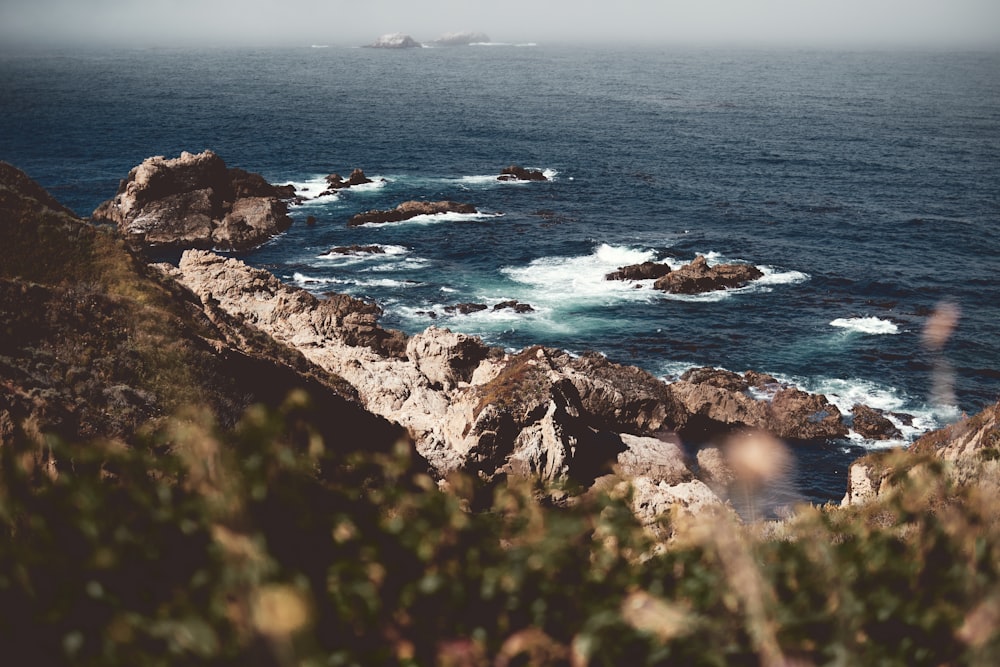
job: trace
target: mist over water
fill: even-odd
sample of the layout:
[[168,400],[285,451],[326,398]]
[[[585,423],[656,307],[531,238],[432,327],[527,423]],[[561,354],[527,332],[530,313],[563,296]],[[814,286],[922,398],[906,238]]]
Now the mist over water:
[[[333,290],[373,299],[385,309],[384,323],[412,333],[433,324],[483,337],[510,350],[538,343],[578,352],[595,350],[668,379],[695,365],[759,370],[828,396],[846,412],[857,402],[915,417],[903,430],[905,439],[995,401],[1000,391],[996,222],[1000,216],[1000,56],[988,53],[573,47],[538,45],[392,51],[347,48],[90,50],[0,56],[0,157],[25,170],[83,216],[114,193],[120,179],[147,156],[213,149],[228,162],[316,196],[326,175],[359,167],[378,182],[294,207],[292,229],[242,259],[318,294]],[[712,262],[737,261],[757,265],[766,277],[743,289],[691,297],[663,295],[647,285],[605,281],[603,275],[625,264],[654,260],[680,267],[700,253]],[[874,444],[855,438],[802,451],[796,475],[801,498],[823,500],[842,496],[846,463]],[[407,199],[472,202],[483,213],[350,228],[345,221],[358,211],[394,207]],[[949,344],[933,352],[922,343],[923,324],[942,300],[961,306],[961,317]],[[548,183],[501,183],[494,176],[511,163],[547,171]],[[945,361],[953,374],[954,403],[933,403],[935,372]],[[324,256],[333,245],[380,245],[384,254]],[[448,305],[482,302],[487,309],[466,315],[447,312]],[[492,308],[507,299],[532,305],[528,314]]]

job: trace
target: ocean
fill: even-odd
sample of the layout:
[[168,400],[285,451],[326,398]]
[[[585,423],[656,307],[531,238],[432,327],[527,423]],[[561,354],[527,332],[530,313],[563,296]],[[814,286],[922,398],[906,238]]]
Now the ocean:
[[[902,442],[998,400],[1000,385],[1000,53],[684,49],[499,44],[399,51],[347,48],[38,51],[0,54],[0,158],[20,167],[82,216],[113,195],[121,179],[147,156],[213,149],[230,165],[261,173],[274,183],[294,183],[304,197],[317,197],[327,174],[361,168],[377,183],[295,205],[291,230],[241,258],[317,294],[335,290],[375,300],[384,310],[383,324],[412,333],[432,325],[472,334],[511,350],[538,343],[578,353],[595,349],[617,362],[637,365],[669,381],[694,365],[758,370],[827,396],[846,412],[855,402],[915,416]],[[605,272],[650,259],[682,265],[700,253],[713,261],[751,262],[766,276],[742,289],[696,296],[671,296],[641,285],[605,281]],[[796,494],[817,503],[843,496],[847,463],[869,449],[901,444],[852,438],[797,448]],[[481,213],[350,228],[346,219],[363,210],[392,207],[409,198],[473,203]],[[945,302],[962,310],[953,339],[942,351],[925,350],[920,337],[929,314]],[[511,298],[532,305],[534,312],[448,313],[445,307],[469,301],[491,305]],[[495,176],[511,163],[546,171],[548,182],[502,183]],[[322,256],[332,246],[379,244],[386,252],[361,256]]]

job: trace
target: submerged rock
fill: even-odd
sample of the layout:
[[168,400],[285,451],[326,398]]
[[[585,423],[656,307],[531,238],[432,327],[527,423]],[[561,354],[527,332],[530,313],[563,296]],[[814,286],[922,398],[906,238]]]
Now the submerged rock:
[[447,313],[454,313],[466,315],[472,313],[489,309],[486,304],[472,303],[461,303],[459,304],[445,306],[443,310]]
[[294,187],[269,185],[261,176],[238,169],[228,169],[221,158],[210,150],[196,155],[185,152],[178,158],[151,157],[130,171],[114,198],[101,204],[92,215],[94,221],[115,223],[131,244],[139,247],[216,248],[231,250],[245,250],[259,245],[292,225],[284,200],[294,196]]
[[695,294],[724,289],[738,288],[763,276],[762,272],[754,266],[746,264],[722,264],[710,267],[704,256],[700,255],[690,263],[658,279],[654,284],[655,289],[676,294]]
[[321,256],[332,255],[376,254],[384,254],[385,250],[382,246],[376,245],[359,245],[355,244],[348,246],[340,246],[334,247],[327,251],[321,254]]
[[367,224],[379,224],[404,221],[422,215],[432,215],[448,213],[474,214],[478,212],[474,205],[449,201],[426,202],[421,201],[407,201],[390,210],[372,210],[357,214],[348,220],[348,226],[357,226]]

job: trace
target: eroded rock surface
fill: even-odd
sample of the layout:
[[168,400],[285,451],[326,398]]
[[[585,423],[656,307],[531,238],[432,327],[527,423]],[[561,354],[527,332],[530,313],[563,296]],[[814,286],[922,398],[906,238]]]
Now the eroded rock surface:
[[160,156],[148,158],[131,170],[113,199],[104,202],[92,214],[93,221],[115,223],[126,238],[136,247],[214,248],[242,251],[256,246],[291,226],[284,200],[294,197],[294,189],[289,186],[275,186],[268,183],[261,176],[227,166],[221,158],[210,150],[199,154],[183,153],[178,158],[170,159]]
[[754,266],[746,264],[723,264],[709,266],[705,257],[700,255],[689,264],[667,274],[657,280],[654,284],[654,289],[677,294],[697,294],[711,291],[741,287],[763,276],[762,272]]
[[422,215],[433,215],[449,213],[474,214],[478,212],[474,205],[447,201],[428,202],[422,201],[407,201],[390,210],[372,210],[360,213],[350,218],[348,222],[348,226],[358,226],[366,224],[381,224],[404,221]]

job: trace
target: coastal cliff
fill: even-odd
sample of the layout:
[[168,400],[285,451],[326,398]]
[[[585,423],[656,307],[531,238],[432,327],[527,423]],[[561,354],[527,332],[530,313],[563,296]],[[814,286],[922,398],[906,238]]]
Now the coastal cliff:
[[[313,296],[243,262],[202,250],[187,250],[178,264],[147,264],[114,229],[85,224],[15,168],[0,166],[0,652],[36,664],[416,664],[793,664],[994,664],[1000,655],[1000,546],[998,405],[920,440],[909,450],[857,462],[845,507],[801,508],[781,521],[742,523],[727,500],[745,499],[751,520],[762,489],[785,473],[789,442],[842,437],[847,427],[835,405],[760,373],[698,367],[669,384],[636,367],[538,346],[512,352],[489,347],[477,338],[433,327],[411,336],[380,326],[378,305],[343,295]],[[719,441],[690,460],[681,438]]]

